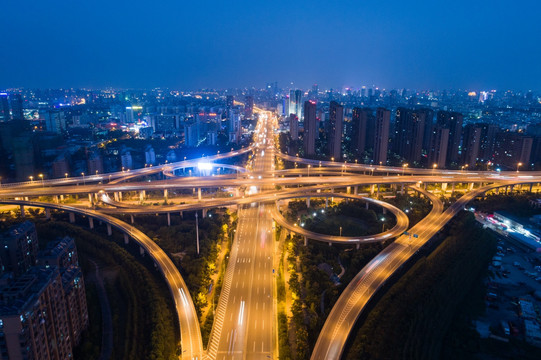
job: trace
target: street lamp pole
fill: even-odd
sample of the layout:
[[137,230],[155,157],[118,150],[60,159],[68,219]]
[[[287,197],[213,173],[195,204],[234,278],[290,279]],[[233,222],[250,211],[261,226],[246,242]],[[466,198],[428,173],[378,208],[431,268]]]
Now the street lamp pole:
[[341,225],[339,229],[340,237],[342,236],[342,227]]
[[517,162],[517,168],[516,172],[518,173],[519,171],[519,167],[523,165],[520,161],[518,164]]
[[197,211],[195,215],[196,221],[196,238],[197,254],[199,255],[200,250],[199,243],[199,239],[198,222],[198,214]]
[[84,185],[86,185],[85,178],[85,173],[83,172],[81,173],[83,177],[83,181]]
[[42,187],[44,187],[44,181],[43,174],[39,174],[40,179],[41,177]]

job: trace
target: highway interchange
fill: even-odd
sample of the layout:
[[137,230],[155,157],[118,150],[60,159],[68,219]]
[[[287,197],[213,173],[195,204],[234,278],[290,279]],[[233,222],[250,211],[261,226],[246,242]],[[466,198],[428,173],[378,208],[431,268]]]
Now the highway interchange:
[[[261,111],[252,146],[222,154],[140,169],[107,174],[2,185],[0,189],[0,204],[19,205],[23,211],[26,206],[61,210],[101,221],[119,230],[141,246],[141,250],[150,255],[164,276],[174,300],[181,332],[182,359],[260,359],[277,358],[274,258],[276,254],[272,220],[286,229],[310,240],[359,246],[366,242],[396,239],[362,269],[345,289],[329,314],[312,353],[312,359],[339,359],[356,321],[374,295],[399,269],[472,199],[499,188],[506,189],[516,185],[541,183],[541,172],[478,172],[379,166],[304,159],[281,153],[273,143],[278,121],[271,113]],[[183,211],[217,208],[226,206],[238,209],[239,220],[209,342],[205,350],[194,305],[182,277],[167,255],[146,234],[113,216],[121,214],[167,214],[168,218]],[[311,233],[299,226],[288,223],[279,211],[279,205],[291,198],[327,198],[344,197],[363,200],[371,206],[384,208],[395,215],[397,225],[383,233],[362,237],[343,237]],[[430,214],[410,229],[407,216],[398,208],[369,196],[378,197],[380,185],[391,186],[397,191],[417,191],[432,202]],[[192,190],[198,193],[177,205],[142,206],[122,201],[122,193],[154,191],[163,192],[165,199],[173,190]],[[438,184],[440,195],[448,185],[471,184],[463,196],[444,211],[440,197],[424,189],[427,184]],[[253,154],[247,166],[218,165],[219,161],[244,154]],[[180,169],[193,169],[193,173],[202,173],[216,167],[235,172],[201,176],[176,176]],[[61,205],[58,196],[82,195],[90,204]],[[275,170],[276,157],[296,163],[295,169]],[[138,179],[162,173],[164,179],[150,181]],[[219,188],[231,196],[217,198],[212,195]],[[34,201],[41,196],[52,196],[52,202]],[[368,194],[359,194],[361,189],[369,189]],[[298,163],[307,167],[297,168]]]

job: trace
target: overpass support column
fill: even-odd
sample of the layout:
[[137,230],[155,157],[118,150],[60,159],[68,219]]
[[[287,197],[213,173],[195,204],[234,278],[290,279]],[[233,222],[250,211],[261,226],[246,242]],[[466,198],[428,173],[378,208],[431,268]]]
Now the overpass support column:
[[327,209],[328,205],[328,197],[326,197],[325,200],[325,209]]
[[200,187],[197,189],[198,193],[198,200],[202,200],[201,188]]
[[49,208],[45,208],[45,213],[46,219],[50,219],[51,217],[50,209]]
[[449,184],[445,183],[442,183],[441,185],[441,189],[444,194],[446,190],[447,189],[447,185]]
[[358,193],[358,186],[354,186],[354,195],[357,195]]
[[119,200],[122,201],[122,193],[120,190],[118,193]]
[[369,203],[367,200],[365,203],[365,208],[368,209],[369,209]]
[[236,189],[235,187],[236,197],[238,197],[240,196],[240,191],[238,187]]
[[54,197],[54,202],[58,204],[59,203],[59,199],[58,195],[54,195],[53,199]]
[[426,190],[427,188],[427,183],[423,183],[423,189]]
[[25,209],[24,205],[20,205],[21,218],[22,217],[24,220],[25,216]]
[[380,188],[380,184],[377,184],[377,189],[376,198],[379,198]]
[[94,204],[94,200],[93,197],[91,193],[88,194],[89,200],[89,204],[91,208]]
[[89,221],[89,227],[90,229],[94,229],[94,224],[93,219],[92,217],[88,217]]
[[24,198],[25,201],[29,201],[29,199],[27,196],[25,197]]
[[164,200],[167,201],[168,199],[168,190],[166,189],[164,189]]
[[304,236],[304,246],[307,246],[307,242],[308,240],[306,236]]
[[351,186],[347,186],[346,189],[346,193],[349,194],[351,193]]
[[334,193],[334,187],[331,187],[331,193]]
[[208,217],[207,216],[208,209],[202,209],[202,217],[204,218]]
[[60,195],[60,201],[64,201],[64,195]]
[[140,193],[140,201],[143,202],[145,200],[146,194],[145,190],[141,190]]
[[360,245],[358,242],[356,245],[356,249],[359,250],[360,249]]
[[132,215],[130,215],[131,224],[134,224],[134,216]]
[[405,191],[404,186],[404,185],[402,182],[401,187],[401,194],[404,195],[404,189]]
[[112,229],[110,224],[108,222],[107,227],[107,232],[108,236],[111,236],[112,234]]
[[331,246],[332,246],[332,242],[329,242],[328,245]]
[[75,214],[71,212],[69,214],[69,219],[70,223],[74,223],[75,221]]
[[310,206],[310,197],[307,197],[306,200],[306,204],[308,209]]
[[456,183],[452,183],[452,195],[454,195]]
[[171,215],[168,211],[167,216],[167,220],[168,226],[171,226]]
[[129,237],[125,232],[124,235],[124,244],[127,244],[125,245],[129,244]]
[[529,188],[529,192],[531,193],[533,189],[533,183],[528,184],[530,185]]
[[119,196],[118,192],[114,192],[114,200],[117,202],[121,201],[119,200]]
[[182,220],[183,216],[183,211],[179,211],[181,212],[179,213]]
[[472,182],[473,183],[469,183],[468,188],[469,191],[472,191],[474,187],[474,183]]
[[373,195],[375,190],[375,186],[376,185],[372,184],[370,186],[370,195]]

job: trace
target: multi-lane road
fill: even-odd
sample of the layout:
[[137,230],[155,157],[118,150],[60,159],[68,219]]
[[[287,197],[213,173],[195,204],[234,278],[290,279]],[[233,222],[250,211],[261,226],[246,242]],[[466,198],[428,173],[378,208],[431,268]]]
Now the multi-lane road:
[[[275,255],[272,228],[273,218],[284,227],[314,240],[349,244],[398,238],[367,264],[346,288],[331,311],[314,349],[312,359],[339,359],[356,320],[381,287],[470,200],[494,188],[518,184],[541,183],[541,172],[473,172],[362,165],[304,159],[279,153],[272,142],[277,120],[269,113],[262,112],[254,136],[254,143],[248,148],[208,157],[126,172],[4,185],[0,189],[0,203],[58,209],[98,219],[120,230],[139,243],[144,251],[150,254],[165,277],[174,299],[181,331],[182,359],[260,359],[277,358],[273,260]],[[239,220],[209,343],[203,344],[192,300],[181,276],[165,253],[142,232],[112,216],[116,214],[167,213],[231,205],[238,206]],[[383,233],[361,238],[333,237],[311,233],[286,222],[277,209],[279,199],[344,196],[364,199],[393,213],[397,220],[397,226]],[[433,208],[428,216],[408,231],[409,235],[402,235],[408,226],[407,216],[401,211],[384,202],[355,195],[337,194],[335,189],[367,186],[375,184],[392,184],[398,186],[413,186],[432,201]],[[111,199],[107,194],[130,191],[169,190],[193,188],[216,189],[231,189],[239,194],[224,198],[205,198],[189,199],[183,205],[139,206]],[[252,163],[246,167],[223,165],[238,173],[192,177],[175,177],[175,169],[196,167],[203,161],[202,170],[220,165],[209,163],[250,152],[254,153]],[[453,184],[458,183],[478,184],[444,212],[441,201],[434,195],[420,188],[423,183]],[[69,195],[70,194],[98,194],[99,208],[28,201],[21,200],[28,197]],[[285,170],[273,169],[276,156],[308,167]],[[168,177],[164,180],[134,181],[139,177],[155,174],[162,172]]]

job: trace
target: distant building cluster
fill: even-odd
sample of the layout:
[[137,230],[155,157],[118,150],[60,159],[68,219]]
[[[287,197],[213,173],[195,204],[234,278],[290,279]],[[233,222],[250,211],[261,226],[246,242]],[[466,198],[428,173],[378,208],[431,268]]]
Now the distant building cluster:
[[88,325],[88,314],[83,276],[79,264],[74,239],[67,237],[49,243],[45,250],[38,252],[38,240],[35,227],[32,222],[27,221],[11,228],[0,236],[0,360],[35,359],[46,360],[73,359],[73,348],[80,343],[82,333]]
[[[533,169],[541,164],[541,100],[530,92],[517,94],[509,92],[500,95],[495,92],[483,92],[480,97],[473,93],[458,92],[453,94],[445,92],[413,93],[408,96],[408,91],[404,90],[400,93],[395,90],[388,92],[364,88],[359,91],[317,93],[317,85],[309,91],[292,90],[289,94],[289,115],[284,114],[282,104],[278,104],[277,112],[282,114],[284,130],[289,127],[292,144],[289,151],[295,153],[302,152],[304,156],[333,159],[337,161],[355,161],[369,164],[435,168],[495,170],[493,169]],[[304,100],[303,112],[298,111],[297,103]]]
[[[246,91],[232,91],[220,93],[213,91],[202,91],[190,93],[166,92],[158,89],[150,91],[95,91],[71,90],[11,90],[0,94],[0,157],[6,160],[0,163],[0,181],[27,181],[74,176],[93,175],[181,160],[180,152],[184,149],[206,146],[236,146],[249,139],[249,132],[253,130],[256,119],[255,96]],[[147,143],[141,146],[118,145],[113,141],[127,138],[138,139]],[[156,149],[150,142],[165,139],[174,144],[165,149]]]

